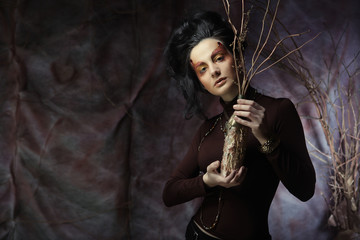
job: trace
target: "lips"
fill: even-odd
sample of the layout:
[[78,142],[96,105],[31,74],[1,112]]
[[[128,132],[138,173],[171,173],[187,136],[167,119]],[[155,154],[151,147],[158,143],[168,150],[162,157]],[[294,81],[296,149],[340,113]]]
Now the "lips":
[[223,78],[220,78],[217,80],[216,81],[214,84],[215,87],[219,87],[225,84],[226,82],[226,77],[221,77]]

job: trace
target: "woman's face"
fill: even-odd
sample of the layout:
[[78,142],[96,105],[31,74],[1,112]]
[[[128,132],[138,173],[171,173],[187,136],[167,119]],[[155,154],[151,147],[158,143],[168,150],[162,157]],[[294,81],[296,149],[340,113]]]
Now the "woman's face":
[[234,83],[236,80],[236,76],[234,68],[234,62],[232,54],[227,49],[219,40],[211,38],[206,38],[197,44],[190,52],[190,62],[199,80],[206,90],[216,96],[220,96],[225,101],[230,101],[234,99],[238,93],[238,89]]

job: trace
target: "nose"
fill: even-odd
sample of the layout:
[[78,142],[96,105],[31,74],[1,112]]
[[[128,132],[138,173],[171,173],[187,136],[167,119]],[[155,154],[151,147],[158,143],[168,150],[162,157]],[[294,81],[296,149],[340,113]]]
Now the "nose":
[[209,67],[210,72],[212,77],[218,77],[221,73],[220,68],[215,64],[211,64]]

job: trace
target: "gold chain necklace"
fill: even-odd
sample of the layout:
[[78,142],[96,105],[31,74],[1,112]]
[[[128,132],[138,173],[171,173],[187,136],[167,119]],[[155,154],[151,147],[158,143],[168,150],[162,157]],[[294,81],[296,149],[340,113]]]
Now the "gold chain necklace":
[[[217,214],[215,217],[215,219],[211,226],[206,226],[203,221],[203,208],[201,205],[200,214],[200,219],[202,226],[205,230],[209,230],[213,229],[217,225],[221,211],[222,193],[222,189],[221,189],[219,194],[218,203]],[[219,115],[219,116],[216,120],[213,125],[209,130],[209,131],[205,133],[200,142],[198,147],[198,151],[200,151],[201,144],[202,144],[205,138],[206,137],[211,133],[218,123],[219,123],[221,131],[224,133],[224,137],[226,133],[225,129],[223,129],[221,122],[224,112]]]
[[[227,136],[227,132],[226,129],[224,129],[221,123],[220,121],[220,129],[223,133],[225,138]],[[226,125],[228,121],[226,121],[225,123],[225,127]]]
[[[198,149],[198,153],[200,150],[201,144],[202,144],[205,138],[206,137],[211,133],[216,126],[219,121],[221,121],[223,113],[221,113],[219,117],[216,120],[213,125],[209,130],[209,131],[205,133],[205,134],[202,138],[199,144]],[[223,130],[220,122],[220,127],[223,132]]]
[[[215,219],[214,221],[210,227],[206,226],[203,221],[203,208],[201,204],[200,215],[200,219],[202,226],[205,230],[210,230],[214,228],[217,224],[218,223],[221,210],[222,194],[222,189],[221,189],[219,194],[218,203],[217,216],[216,214]],[[212,132],[218,123],[219,121],[221,131],[225,133],[225,132],[221,124],[222,115],[225,113],[223,111],[216,120],[213,125],[209,130],[209,131],[205,133],[200,142],[198,147],[198,151],[200,151],[201,144],[202,144],[205,138],[206,137]]]
[[[216,227],[217,224],[219,220],[219,218],[221,211],[221,206],[223,189],[220,189],[219,195],[218,202],[217,214],[216,214],[214,222],[209,227],[204,224],[203,219],[203,204],[201,205],[200,214],[200,219],[202,226],[205,230],[210,230]],[[205,133],[205,134],[201,140],[198,147],[198,151],[200,151],[201,144],[202,144],[205,138],[206,137],[211,133],[216,126],[219,121],[220,123],[220,129],[224,134],[225,137],[226,135],[226,129],[223,128],[221,122],[222,116],[224,115],[229,119],[228,115],[227,115],[226,111],[223,111],[216,120],[213,125],[209,130],[209,131]],[[255,88],[250,98],[251,99],[255,100],[257,92],[257,91]],[[227,122],[226,120],[225,127]]]
[[203,221],[203,208],[201,205],[200,214],[200,220],[203,228],[207,230],[211,230],[211,229],[215,228],[215,227],[217,224],[219,220],[219,218],[221,211],[222,194],[222,192],[223,190],[221,189],[219,194],[218,203],[217,216],[216,214],[215,219],[214,221],[210,227],[205,226],[204,222]]

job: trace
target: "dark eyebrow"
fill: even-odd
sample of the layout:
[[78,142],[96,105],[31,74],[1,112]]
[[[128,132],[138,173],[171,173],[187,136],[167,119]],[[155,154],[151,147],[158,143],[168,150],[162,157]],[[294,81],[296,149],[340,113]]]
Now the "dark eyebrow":
[[[211,55],[211,59],[212,59],[219,53],[224,51],[225,50],[223,45],[219,45],[216,49],[214,49]],[[190,58],[190,62],[194,69],[195,69],[199,66],[203,64],[205,63],[203,62],[199,62],[195,64],[193,63],[191,59]]]
[[192,67],[193,65],[194,70],[195,69],[199,66],[205,63],[203,62],[199,62],[195,64],[191,61],[190,60]]
[[225,50],[223,46],[224,45],[220,45],[212,52],[211,57],[212,58],[219,53],[224,51]]

